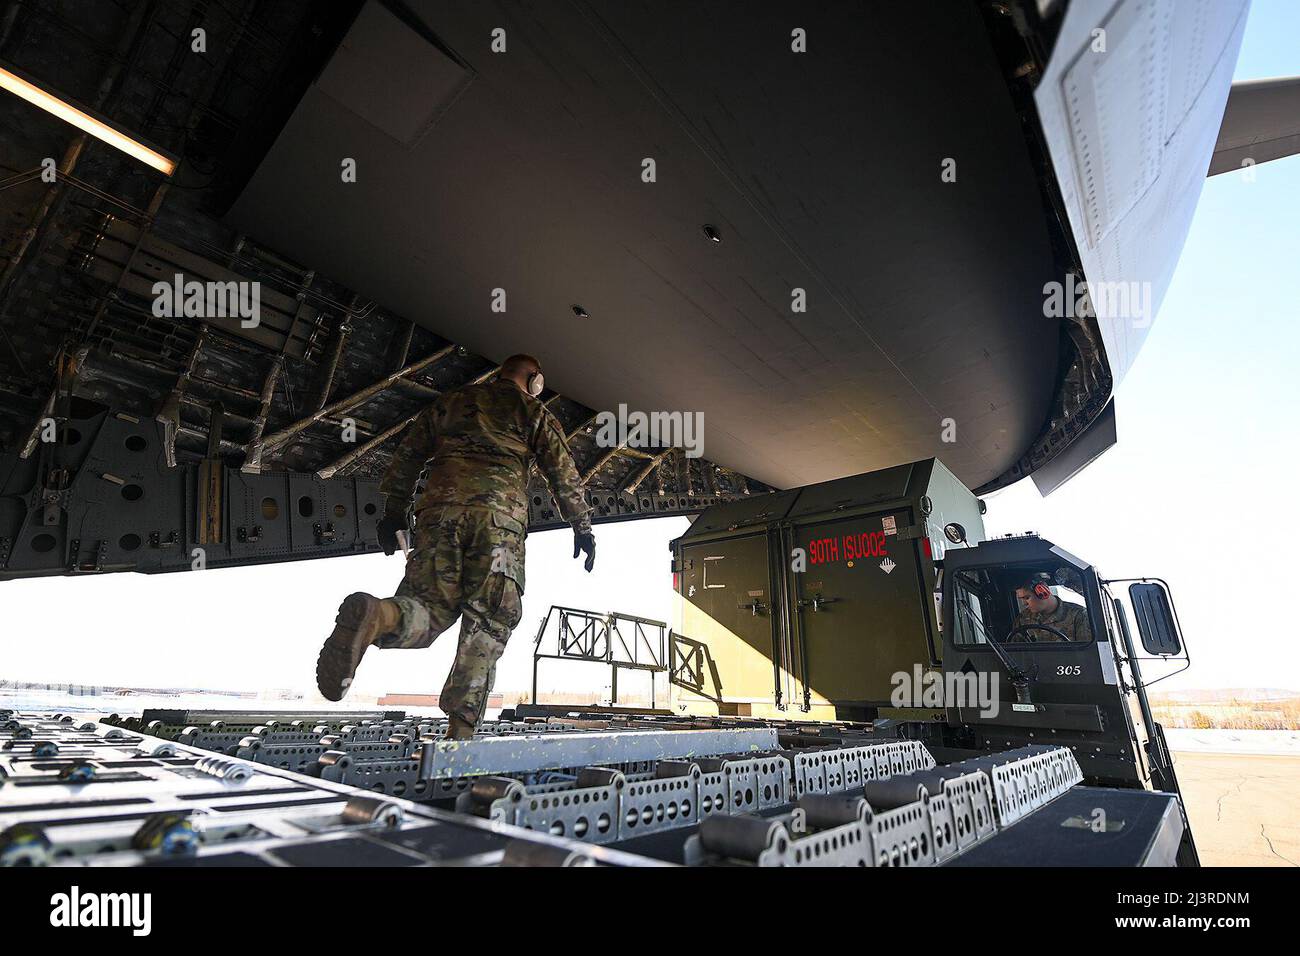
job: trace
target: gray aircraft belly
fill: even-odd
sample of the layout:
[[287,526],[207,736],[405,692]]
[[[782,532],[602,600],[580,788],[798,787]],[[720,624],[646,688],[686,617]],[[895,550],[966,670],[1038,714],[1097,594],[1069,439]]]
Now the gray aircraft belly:
[[[683,5],[670,18],[651,6],[568,4],[512,12],[477,3],[416,4],[436,44],[371,3],[295,113],[229,216],[236,225],[436,331],[496,359],[521,349],[541,356],[550,383],[593,408],[704,411],[704,454],[773,485],[803,484],[938,454],[972,487],[997,477],[1021,455],[1045,421],[1058,369],[1058,330],[1042,316],[1042,285],[1052,277],[1052,258],[1040,193],[1009,98],[974,9],[909,7],[907,19],[863,16],[855,3],[800,9],[798,19],[817,55],[791,53],[791,22],[779,7]],[[956,160],[957,183],[940,180],[943,160]],[[505,29],[506,53],[491,52],[492,30]],[[356,182],[342,182],[343,160],[356,160]],[[956,442],[941,441],[945,418],[956,423]],[[807,311],[793,311],[797,288],[806,293]],[[654,161],[654,182],[642,181],[646,158]],[[722,242],[705,239],[703,224],[715,225]]]
[[[988,483],[1017,463],[1048,419],[1060,364],[1060,322],[1044,315],[1044,284],[1057,280],[1043,199],[1006,86],[974,7],[914,5],[902,16],[865,16],[858,4],[827,4],[790,13],[777,4],[564,4],[502,9],[475,3],[415,3],[409,24],[372,2],[302,101],[229,215],[234,224],[441,334],[495,359],[520,349],[541,355],[550,384],[593,408],[703,412],[706,456],[776,486],[804,484],[938,454],[971,487]],[[1152,314],[1169,282],[1210,155],[1244,19],[1244,3],[1209,3],[1202,47],[1195,47],[1166,0],[1126,4],[1072,4],[1037,100],[1088,280],[1148,282]],[[1102,335],[1115,380],[1125,372],[1153,316],[1101,316]],[[1112,60],[1082,61],[1092,21],[1111,23]],[[1156,112],[1129,95],[1154,68],[1169,77]],[[1069,121],[1061,105],[1070,84],[1093,91],[1093,113]],[[1090,206],[1083,161],[1106,161],[1106,202]],[[792,25],[804,30],[809,52],[792,52]],[[1144,140],[1121,134],[1146,116]],[[946,159],[956,162],[956,183],[940,177]],[[342,181],[345,160],[355,160],[356,182]]]

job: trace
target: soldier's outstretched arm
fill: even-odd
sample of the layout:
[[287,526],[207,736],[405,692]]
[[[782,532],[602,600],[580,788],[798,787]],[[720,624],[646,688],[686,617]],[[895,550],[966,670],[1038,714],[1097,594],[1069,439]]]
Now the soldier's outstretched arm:
[[380,484],[379,490],[385,497],[385,512],[377,526],[379,541],[386,554],[393,554],[397,547],[396,533],[407,528],[406,514],[419,474],[435,450],[439,405],[434,404],[420,414],[407,430]]
[[586,500],[584,489],[562,430],[556,419],[545,411],[536,429],[533,445],[539,468],[551,491],[561,514],[572,525],[575,536],[574,558],[581,553],[586,553],[585,570],[592,571],[595,558],[595,542],[590,519],[591,509]]

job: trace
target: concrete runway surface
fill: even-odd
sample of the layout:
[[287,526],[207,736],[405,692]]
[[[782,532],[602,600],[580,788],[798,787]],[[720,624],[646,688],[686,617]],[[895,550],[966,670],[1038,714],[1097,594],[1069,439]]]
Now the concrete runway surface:
[[1294,797],[1300,786],[1300,756],[1174,751],[1175,766],[1202,864],[1206,866],[1300,866],[1300,806]]

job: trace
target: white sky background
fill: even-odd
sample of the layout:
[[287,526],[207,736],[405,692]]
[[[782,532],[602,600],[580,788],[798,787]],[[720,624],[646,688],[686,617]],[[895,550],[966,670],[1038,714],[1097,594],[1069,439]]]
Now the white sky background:
[[[1300,687],[1300,626],[1291,589],[1300,453],[1300,310],[1293,282],[1300,267],[1300,156],[1258,166],[1254,183],[1230,173],[1207,181],[1174,281],[1136,364],[1116,393],[1119,444],[1051,497],[1043,500],[1028,480],[989,498],[988,535],[1035,530],[1114,577],[1155,574],[1170,581],[1194,664],[1189,673],[1171,679],[1163,688]],[[310,562],[151,576],[131,574],[18,581],[0,584],[0,679],[248,690],[313,688],[315,659],[342,597],[355,589],[390,595],[402,576],[401,558],[369,555]],[[588,576],[571,557],[571,532],[559,531],[529,535],[524,617],[498,669],[497,690],[512,696],[530,687],[532,636],[551,603],[603,611],[614,610],[672,622],[669,541],[688,526],[684,518],[599,525],[597,569]],[[453,629],[428,650],[372,653],[354,685],[359,694],[439,692],[450,665],[456,636]],[[1300,73],[1300,56],[1294,48],[1297,7],[1258,1],[1251,12],[1237,78]],[[609,678],[603,667],[544,662],[540,690],[601,689]],[[627,677],[626,691],[644,689],[645,677]]]
[[[331,630],[339,601],[354,590],[389,596],[402,578],[402,556],[369,555],[150,576],[130,573],[71,579],[59,577],[8,582],[0,593],[3,628],[0,679],[153,687],[181,686],[226,690],[314,689],[314,668],[320,645]],[[689,526],[686,518],[664,518],[597,527],[597,564],[589,575],[572,556],[572,532],[563,530],[528,535],[524,615],[498,667],[497,691],[509,694],[530,689],[533,636],[551,603],[668,621],[672,601],[670,540]],[[353,689],[357,695],[439,692],[451,666],[457,630],[454,626],[428,649],[376,651],[367,656]],[[593,665],[543,661],[539,690],[597,690],[608,684],[608,669]],[[649,690],[645,676],[625,674],[619,686],[624,693]]]

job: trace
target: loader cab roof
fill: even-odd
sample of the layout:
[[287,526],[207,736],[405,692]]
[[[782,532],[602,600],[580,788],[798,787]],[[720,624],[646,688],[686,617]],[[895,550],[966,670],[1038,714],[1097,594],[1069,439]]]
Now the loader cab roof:
[[1095,570],[1090,563],[1072,554],[1050,540],[1032,532],[984,540],[974,547],[949,549],[945,557],[944,568],[949,571],[971,567],[984,567],[994,564],[1009,566],[1022,564],[1028,569],[1035,565],[1056,563],[1080,571]]

